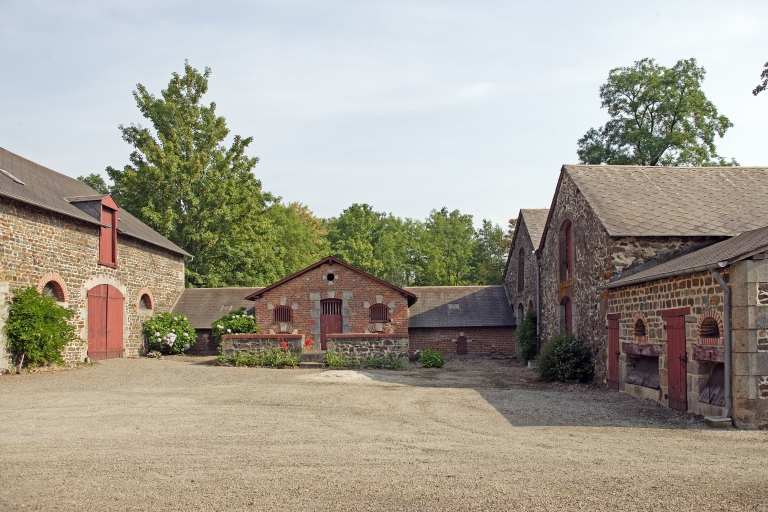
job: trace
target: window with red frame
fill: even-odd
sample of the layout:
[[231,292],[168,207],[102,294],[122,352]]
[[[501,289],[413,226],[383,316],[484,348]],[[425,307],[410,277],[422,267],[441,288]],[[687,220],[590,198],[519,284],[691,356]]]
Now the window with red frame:
[[273,311],[273,323],[292,323],[292,315],[293,311],[291,307],[287,306],[276,306]]
[[558,242],[559,262],[559,278],[560,282],[563,282],[573,278],[573,254],[572,231],[572,224],[570,220],[565,220],[562,224],[560,229]]
[[101,211],[101,222],[110,226],[108,227],[100,227],[100,233],[99,264],[113,267],[117,267],[117,238],[118,216],[118,211],[102,204]]
[[370,323],[382,323],[390,321],[390,315],[389,306],[382,304],[373,304],[369,309]]

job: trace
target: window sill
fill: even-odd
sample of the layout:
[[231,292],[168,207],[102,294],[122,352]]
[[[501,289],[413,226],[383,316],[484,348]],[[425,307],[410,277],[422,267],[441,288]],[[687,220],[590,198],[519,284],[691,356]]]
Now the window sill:
[[99,261],[98,264],[102,266],[110,267],[111,268],[116,269],[118,268],[117,265],[112,263]]

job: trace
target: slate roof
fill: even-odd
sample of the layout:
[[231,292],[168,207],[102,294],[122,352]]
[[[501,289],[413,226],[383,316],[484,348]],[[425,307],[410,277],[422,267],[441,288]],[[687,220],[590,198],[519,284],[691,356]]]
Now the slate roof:
[[742,232],[762,227],[768,217],[768,168],[744,167],[663,167],[564,165],[561,171],[569,175],[591,206],[610,236],[734,236]]
[[[33,162],[0,147],[0,182],[0,195],[92,224],[100,226],[106,225],[72,204],[73,202],[102,199],[107,196],[98,193],[86,184]],[[125,210],[119,209],[118,232],[185,256],[191,255],[140,221]]]
[[258,291],[261,288],[233,287],[231,288],[189,288],[185,289],[173,309],[171,313],[185,315],[193,328],[198,329],[211,329],[211,323],[233,310],[243,307],[247,310],[253,308],[254,302],[245,299],[245,297]]
[[418,296],[418,301],[409,308],[409,328],[464,327],[482,327],[515,326],[516,322],[514,312],[509,305],[503,286],[428,286],[424,287],[409,287],[405,289]]
[[704,271],[710,266],[724,267],[734,262],[768,250],[768,226],[762,228],[742,233],[732,238],[720,242],[645,270],[607,284],[601,288],[615,288],[632,284],[642,283],[661,278],[677,276],[690,273]]
[[518,221],[510,246],[502,277],[504,282],[512,256],[512,249],[515,245],[516,238],[520,232],[520,226],[524,223],[531,239],[534,250],[538,249],[541,239],[545,229],[548,217],[549,209],[521,209],[518,216]]

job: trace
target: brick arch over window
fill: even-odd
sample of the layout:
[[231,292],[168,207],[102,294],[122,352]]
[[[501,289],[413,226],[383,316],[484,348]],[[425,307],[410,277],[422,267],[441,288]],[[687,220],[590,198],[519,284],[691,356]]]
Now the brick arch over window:
[[525,286],[525,253],[524,248],[520,248],[519,253],[517,267],[517,291],[523,291]]
[[701,315],[698,320],[699,344],[710,345],[724,345],[724,334],[722,320],[719,315],[719,314],[713,311],[708,311]]
[[639,341],[643,342],[648,341],[648,333],[647,322],[642,314],[637,314],[634,320],[632,330],[632,334],[635,341]]
[[68,302],[69,295],[63,280],[57,273],[48,273],[40,279],[37,288],[38,292],[44,295],[54,296],[58,302]]
[[151,292],[148,288],[144,288],[139,291],[138,295],[138,299],[136,303],[136,308],[144,310],[153,310],[155,306],[155,302]]
[[293,309],[289,306],[279,305],[281,306],[276,306],[273,310],[273,323],[277,323],[286,324],[293,322]]
[[562,223],[559,230],[558,241],[558,256],[559,278],[560,282],[566,281],[573,278],[573,238],[572,221],[567,217]]

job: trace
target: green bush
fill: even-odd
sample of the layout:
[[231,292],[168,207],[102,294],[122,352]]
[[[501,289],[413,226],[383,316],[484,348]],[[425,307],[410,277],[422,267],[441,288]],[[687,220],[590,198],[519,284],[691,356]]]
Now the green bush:
[[182,315],[176,315],[169,313],[159,313],[144,322],[143,326],[144,334],[149,350],[154,351],[158,351],[164,354],[180,354],[189,349],[191,345],[195,342],[195,331],[190,325],[186,317]]
[[25,364],[32,367],[54,363],[62,364],[63,360],[61,352],[67,344],[78,340],[75,334],[75,327],[69,323],[75,312],[57,304],[55,298],[42,296],[35,288],[31,287],[15,292],[9,310],[9,315],[4,327],[8,347],[13,356],[20,362],[22,355]]
[[439,352],[435,350],[427,349],[422,351],[417,354],[417,361],[421,363],[425,368],[439,368],[443,366],[445,362],[443,355]]
[[517,330],[517,340],[521,342],[521,355],[524,360],[530,360],[535,357],[537,349],[537,336],[536,332],[537,322],[537,314],[535,310],[531,309],[526,311],[524,319],[521,325]]
[[287,344],[283,340],[278,340],[275,346],[269,347],[264,351],[237,351],[231,356],[220,355],[217,360],[217,364],[230,364],[236,366],[243,366],[252,367],[256,366],[277,368],[289,366],[296,367],[301,361],[303,349],[294,354]]
[[546,381],[581,382],[589,381],[595,372],[589,349],[585,343],[569,333],[562,333],[551,337],[543,346],[536,365],[537,371],[542,379]]
[[221,336],[224,334],[242,334],[257,333],[259,328],[255,321],[254,316],[245,313],[245,308],[241,308],[237,310],[229,312],[228,314],[215,321],[211,325],[212,333],[215,338],[218,345],[221,345]]
[[386,351],[380,355],[374,355],[366,357],[362,364],[363,368],[377,369],[381,369],[383,368],[395,370],[403,370],[403,364],[402,359],[404,354]]
[[346,356],[339,352],[328,350],[325,357],[325,366],[332,369],[339,369],[344,368],[353,369],[360,368],[361,363],[357,357],[353,356]]

